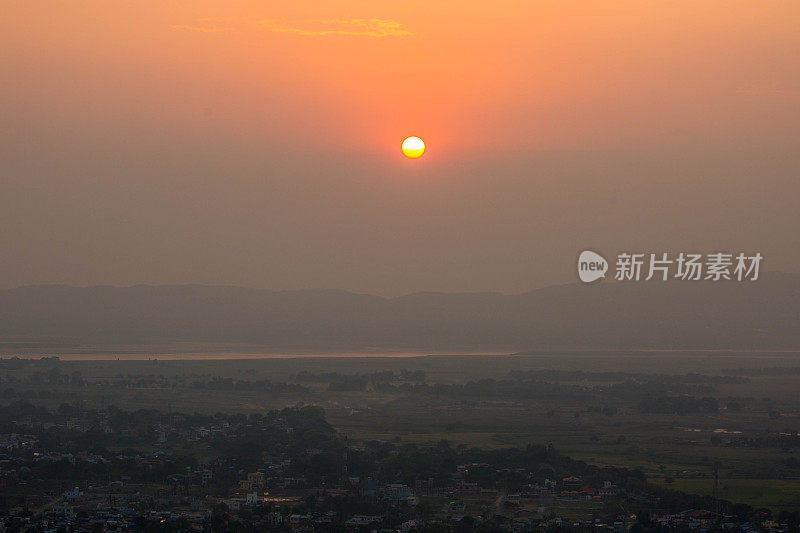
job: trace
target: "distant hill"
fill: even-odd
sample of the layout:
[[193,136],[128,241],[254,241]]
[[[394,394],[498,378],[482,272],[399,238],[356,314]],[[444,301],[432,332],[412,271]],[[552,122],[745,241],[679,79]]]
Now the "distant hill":
[[18,342],[52,342],[86,344],[138,344],[187,342],[204,343],[242,343],[260,346],[265,350],[316,351],[368,350],[515,351],[544,348],[627,348],[800,349],[800,274],[767,273],[757,282],[652,282],[577,284],[555,286],[516,295],[419,293],[392,299],[333,290],[271,291],[219,286],[152,286],[108,287],[30,286],[0,291],[0,341],[6,344]]

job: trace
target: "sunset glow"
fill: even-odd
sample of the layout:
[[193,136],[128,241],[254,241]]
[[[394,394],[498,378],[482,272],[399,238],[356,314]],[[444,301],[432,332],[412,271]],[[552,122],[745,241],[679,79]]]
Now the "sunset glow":
[[[658,250],[733,247],[764,252],[771,268],[789,270],[800,261],[800,247],[766,248],[796,239],[800,226],[795,210],[774,208],[800,195],[796,174],[800,131],[800,63],[799,2],[697,0],[510,1],[379,2],[364,0],[135,2],[74,0],[67,2],[5,2],[0,20],[0,62],[6,84],[0,84],[1,209],[0,278],[5,283],[224,283],[268,288],[333,287],[390,294],[423,290],[518,291],[571,280],[575,248],[637,247],[643,233]],[[420,136],[424,151],[401,151],[404,138]],[[502,274],[495,270],[498,257],[505,258]],[[758,178],[757,194],[748,184]]]

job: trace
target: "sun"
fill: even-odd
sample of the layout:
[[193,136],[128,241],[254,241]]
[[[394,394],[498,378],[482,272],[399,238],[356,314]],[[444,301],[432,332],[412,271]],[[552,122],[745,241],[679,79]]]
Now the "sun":
[[416,159],[423,155],[425,149],[425,145],[422,139],[415,136],[405,138],[402,144],[402,150],[405,156],[412,159]]

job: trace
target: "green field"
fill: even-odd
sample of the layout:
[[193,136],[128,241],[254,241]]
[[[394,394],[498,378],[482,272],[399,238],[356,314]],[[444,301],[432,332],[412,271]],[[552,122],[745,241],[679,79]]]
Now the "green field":
[[[764,479],[723,479],[719,480],[719,497],[736,503],[745,503],[757,508],[764,507],[780,510],[789,510],[796,511],[800,500],[800,480]],[[672,483],[666,484],[661,477],[651,480],[672,489],[692,494],[709,495],[713,494],[713,479],[709,478],[701,479],[675,479]]]

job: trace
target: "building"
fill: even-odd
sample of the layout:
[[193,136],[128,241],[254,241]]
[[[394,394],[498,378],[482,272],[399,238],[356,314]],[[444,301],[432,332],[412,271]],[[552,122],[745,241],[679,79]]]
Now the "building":
[[265,483],[265,476],[264,472],[252,472],[247,474],[247,481],[251,483],[251,485],[256,486],[263,487]]
[[64,498],[68,501],[73,501],[78,500],[82,498],[84,494],[78,487],[76,487],[70,490],[69,490],[64,493]]
[[74,508],[66,502],[59,502],[54,505],[52,510],[54,514],[61,516],[70,517],[74,517],[75,513]]

